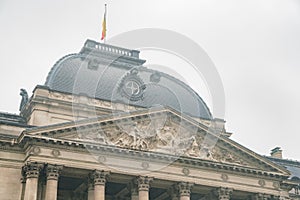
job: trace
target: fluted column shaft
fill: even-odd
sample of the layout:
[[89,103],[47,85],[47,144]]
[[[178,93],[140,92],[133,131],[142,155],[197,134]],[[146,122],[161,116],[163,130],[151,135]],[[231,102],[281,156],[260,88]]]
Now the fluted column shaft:
[[181,182],[179,183],[178,184],[179,199],[181,200],[190,200],[191,189],[193,185],[193,184],[185,182]]
[[152,182],[153,178],[140,176],[140,177],[137,178],[138,192],[138,199],[141,200],[149,200],[149,193],[150,183]]
[[38,180],[40,172],[41,168],[42,170],[43,165],[38,163],[27,163],[23,168],[26,174],[26,187],[25,189],[24,200],[35,200],[37,199],[38,185]]
[[49,163],[46,168],[47,181],[46,185],[46,189],[45,200],[55,200],[57,199],[58,181],[59,176],[62,168],[62,166],[53,165],[49,165]]
[[104,200],[105,198],[105,187],[106,179],[109,174],[109,172],[95,170],[92,175],[92,176],[94,180],[94,200]]

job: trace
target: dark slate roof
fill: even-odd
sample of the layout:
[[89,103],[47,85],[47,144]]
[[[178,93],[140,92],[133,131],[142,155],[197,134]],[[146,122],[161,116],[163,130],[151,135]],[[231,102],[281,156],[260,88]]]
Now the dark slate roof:
[[291,173],[290,179],[300,182],[300,162],[298,161],[291,160],[285,159],[276,158],[270,157],[265,157],[267,158],[271,160],[271,161],[284,167]]
[[[139,58],[139,52],[135,50],[131,50],[87,40],[83,48],[79,53],[67,55],[56,62],[49,73],[45,85],[51,90],[73,94],[84,94],[90,97],[114,102],[119,101],[128,104],[147,108],[155,106],[167,106],[186,114],[206,119],[212,119],[210,111],[200,96],[187,85],[181,81],[167,74],[146,68],[141,65],[146,61]],[[146,86],[143,92],[143,97],[134,99],[126,98],[120,89],[125,78],[131,76],[137,78]],[[135,68],[138,71],[131,71]]]

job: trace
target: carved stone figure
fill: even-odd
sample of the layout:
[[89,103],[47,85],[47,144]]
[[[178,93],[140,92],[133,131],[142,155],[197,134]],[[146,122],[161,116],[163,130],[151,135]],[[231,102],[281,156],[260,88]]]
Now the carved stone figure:
[[19,109],[19,111],[21,111],[28,101],[28,94],[26,90],[24,89],[20,89],[20,94],[22,98],[21,101]]

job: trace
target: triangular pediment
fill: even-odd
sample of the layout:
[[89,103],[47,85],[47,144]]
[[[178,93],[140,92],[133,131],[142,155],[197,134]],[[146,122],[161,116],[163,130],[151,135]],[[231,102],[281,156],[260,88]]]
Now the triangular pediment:
[[279,175],[288,175],[288,171],[270,161],[264,157],[259,155],[231,140],[224,133],[216,131],[216,127],[212,124],[213,120],[202,123],[182,114],[167,108],[158,110],[143,110],[125,114],[105,116],[100,118],[83,120],[75,122],[60,124],[28,130],[23,132],[23,136],[37,137],[88,144],[113,146],[117,148],[129,149],[146,152],[144,151],[169,155],[173,155],[196,160],[221,164],[229,166],[243,167],[246,169],[256,169],[261,171],[272,172]]

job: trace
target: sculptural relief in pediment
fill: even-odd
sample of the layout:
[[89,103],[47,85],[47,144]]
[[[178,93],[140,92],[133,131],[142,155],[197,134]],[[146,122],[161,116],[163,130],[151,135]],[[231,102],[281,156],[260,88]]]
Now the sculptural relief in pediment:
[[93,128],[85,130],[77,130],[77,134],[73,135],[70,139],[83,141],[84,142],[94,142],[106,145],[111,145],[123,148],[156,152],[179,156],[183,156],[219,162],[224,163],[228,163],[247,166],[249,163],[232,152],[219,145],[218,142],[212,145],[207,140],[205,132],[198,129],[184,128],[168,119],[161,121],[161,119],[154,120],[148,120],[131,123],[119,124],[103,128]]

